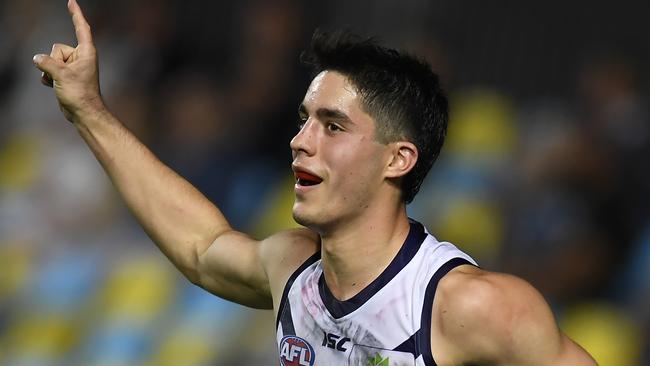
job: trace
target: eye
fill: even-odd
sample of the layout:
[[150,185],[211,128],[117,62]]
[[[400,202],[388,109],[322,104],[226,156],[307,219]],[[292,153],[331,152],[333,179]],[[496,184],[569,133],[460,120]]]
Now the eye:
[[297,124],[298,130],[302,130],[307,121],[307,117],[303,116],[299,116],[297,122]]
[[343,130],[339,125],[332,123],[327,123],[327,129],[331,132],[336,132],[343,131]]

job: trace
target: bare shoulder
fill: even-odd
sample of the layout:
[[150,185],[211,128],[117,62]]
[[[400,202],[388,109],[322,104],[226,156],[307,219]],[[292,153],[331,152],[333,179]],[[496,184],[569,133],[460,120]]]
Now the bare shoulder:
[[301,228],[291,229],[278,232],[262,241],[260,250],[265,262],[271,265],[279,264],[286,267],[287,266],[292,267],[292,263],[297,262],[298,265],[318,251],[320,247],[320,239],[319,235],[310,229]]
[[275,305],[278,303],[287,280],[296,269],[320,249],[320,238],[318,234],[311,230],[304,228],[298,228],[281,231],[267,238],[261,242],[260,253],[270,283]]
[[441,279],[436,292],[436,301],[441,308],[460,319],[471,321],[511,322],[517,320],[517,316],[537,311],[541,311],[552,318],[552,314],[544,312],[549,308],[541,295],[532,285],[520,278],[506,274],[486,271],[479,268],[467,265],[458,267]]
[[562,334],[557,325],[553,313],[544,298],[531,284],[520,278],[511,275],[486,271],[472,266],[461,266],[451,272],[440,281],[434,301],[432,323],[432,339],[437,338],[449,349],[457,362],[483,364],[564,364],[562,359],[577,353],[583,354],[585,363],[576,363],[576,365],[592,365],[590,357],[581,349]]

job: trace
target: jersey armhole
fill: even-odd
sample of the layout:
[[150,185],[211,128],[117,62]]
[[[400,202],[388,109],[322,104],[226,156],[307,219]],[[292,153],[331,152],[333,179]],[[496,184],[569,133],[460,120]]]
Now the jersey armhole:
[[279,325],[282,314],[284,310],[285,304],[287,300],[288,293],[293,283],[300,274],[308,267],[320,259],[320,250],[311,256],[296,269],[291,275],[288,279],[285,285],[279,305],[276,317],[276,331]]
[[429,281],[425,293],[424,303],[422,309],[420,335],[418,342],[418,346],[423,357],[424,364],[427,366],[435,366],[437,365],[433,357],[431,349],[431,322],[432,318],[433,302],[438,283],[446,274],[456,267],[467,264],[476,266],[475,264],[464,258],[460,257],[455,257],[446,262],[437,270]]

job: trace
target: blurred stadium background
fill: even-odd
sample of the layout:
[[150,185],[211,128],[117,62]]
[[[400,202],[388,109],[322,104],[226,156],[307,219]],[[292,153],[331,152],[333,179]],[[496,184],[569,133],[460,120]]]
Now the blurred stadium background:
[[[310,78],[297,59],[315,27],[347,28],[382,38],[389,45],[409,50],[429,60],[440,73],[451,97],[452,117],[449,137],[439,161],[409,211],[428,225],[438,238],[454,242],[474,255],[485,268],[517,274],[536,285],[551,304],[563,329],[592,353],[603,366],[650,365],[650,193],[648,99],[650,48],[648,6],[640,2],[537,2],[422,0],[357,2],[340,0],[325,2],[306,1],[82,0],[99,48],[102,91],[109,107],[155,152],[219,205],[237,228],[262,236],[291,224],[292,182],[288,141],[296,130],[296,109]],[[41,86],[30,57],[36,52],[48,52],[53,42],[75,43],[64,0],[1,0],[0,5],[0,337],[0,365],[255,365],[276,363],[272,314],[250,310],[207,295],[184,280],[144,235],[120,201],[93,157],[59,112],[51,90]]]

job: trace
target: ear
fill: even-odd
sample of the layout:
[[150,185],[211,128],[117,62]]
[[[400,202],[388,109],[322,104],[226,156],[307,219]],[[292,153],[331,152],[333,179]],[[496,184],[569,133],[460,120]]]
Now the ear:
[[406,141],[400,141],[389,144],[391,145],[391,154],[389,163],[386,169],[386,178],[399,178],[404,176],[412,170],[416,163],[418,158],[418,151],[416,147],[413,143]]

